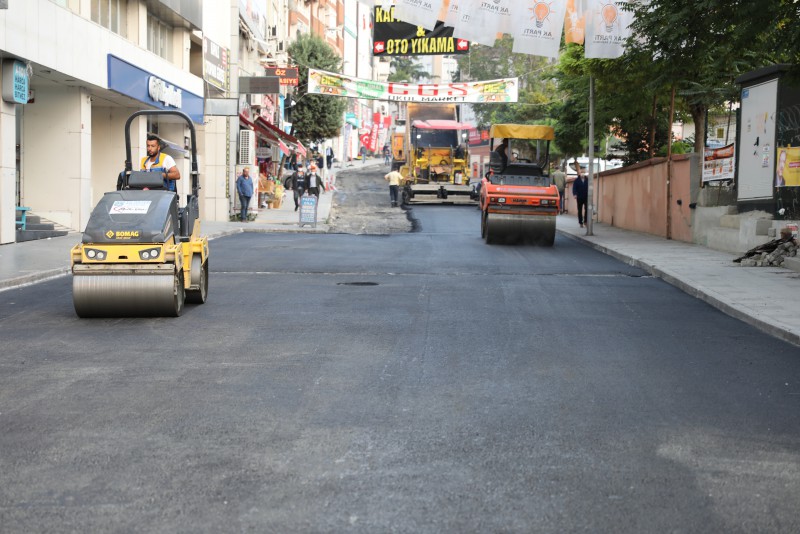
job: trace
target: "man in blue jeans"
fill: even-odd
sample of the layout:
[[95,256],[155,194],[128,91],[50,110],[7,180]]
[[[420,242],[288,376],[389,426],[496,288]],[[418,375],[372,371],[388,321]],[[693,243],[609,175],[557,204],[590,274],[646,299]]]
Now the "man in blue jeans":
[[586,175],[582,174],[582,170],[576,161],[576,164],[578,175],[573,184],[572,192],[577,204],[578,216],[580,227],[584,227],[584,224],[587,223],[588,181]]
[[241,213],[240,218],[242,222],[247,221],[247,215],[250,201],[254,191],[253,182],[249,175],[249,167],[244,167],[242,174],[236,179],[236,186],[240,201],[241,209]]

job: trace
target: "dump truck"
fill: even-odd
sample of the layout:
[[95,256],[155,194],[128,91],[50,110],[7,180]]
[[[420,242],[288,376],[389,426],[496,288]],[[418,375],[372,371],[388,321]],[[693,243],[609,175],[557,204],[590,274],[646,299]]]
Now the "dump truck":
[[[179,111],[143,110],[134,113],[128,118],[125,127],[126,168],[122,189],[106,193],[92,211],[80,243],[71,249],[73,304],[78,317],[180,316],[186,302],[202,304],[206,302],[208,291],[208,238],[200,235],[199,205],[198,201],[199,179],[194,125],[187,115]],[[131,155],[130,126],[135,118],[147,115],[174,115],[188,124],[191,138],[191,194],[187,196],[185,205],[180,208],[178,194],[165,188],[163,173],[133,170]]]
[[[478,191],[481,216],[481,234],[487,244],[524,242],[549,246],[554,245],[557,215],[560,211],[560,200],[558,190],[548,174],[549,146],[554,137],[554,129],[549,126],[510,124],[496,124],[490,128],[490,170],[482,180]],[[495,149],[495,142],[499,139],[508,139],[507,161]]]
[[430,202],[471,202],[469,179],[469,154],[466,140],[467,132],[473,126],[458,121],[456,104],[408,103],[403,148],[404,162],[399,171],[404,177],[405,181],[402,194],[404,203],[425,201]]

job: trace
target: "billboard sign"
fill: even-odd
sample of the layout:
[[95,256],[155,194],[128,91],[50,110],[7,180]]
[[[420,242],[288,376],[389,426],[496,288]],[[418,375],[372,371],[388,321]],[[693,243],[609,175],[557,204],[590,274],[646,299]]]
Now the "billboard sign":
[[427,30],[422,27],[406,23],[394,18],[394,7],[387,9],[377,5],[374,9],[373,40],[373,56],[386,56],[455,55],[468,54],[470,49],[470,41],[453,36],[453,28],[438,20],[433,30]]

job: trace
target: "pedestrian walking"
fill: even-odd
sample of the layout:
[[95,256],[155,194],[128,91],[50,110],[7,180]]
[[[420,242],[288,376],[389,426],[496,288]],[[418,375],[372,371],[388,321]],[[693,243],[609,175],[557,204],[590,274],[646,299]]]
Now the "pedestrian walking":
[[334,153],[332,147],[328,146],[326,149],[326,165],[329,172],[332,167],[334,157]]
[[384,158],[384,165],[388,167],[391,163],[391,153],[388,144],[385,144],[382,150]]
[[559,193],[560,201],[560,212],[563,213],[566,211],[564,202],[566,181],[566,176],[564,172],[559,169],[561,168],[556,168],[552,174],[552,180],[554,184],[557,188]]
[[249,175],[249,167],[244,167],[241,175],[236,179],[236,186],[240,201],[241,211],[240,220],[243,222],[247,221],[247,215],[250,201],[254,191],[253,181]]
[[311,164],[309,171],[309,173],[306,178],[307,188],[309,194],[314,194],[318,199],[320,195],[320,188],[325,192],[325,188],[321,177],[318,173],[318,168],[316,164]]
[[293,190],[293,197],[295,205],[295,211],[299,210],[299,200],[302,196],[305,190],[306,182],[305,172],[302,167],[297,169],[294,173],[287,178],[284,184],[284,188]]
[[587,208],[588,196],[588,180],[585,174],[582,173],[582,169],[576,164],[578,175],[573,184],[572,192],[577,204],[578,218],[580,227],[584,227],[584,224],[588,224],[587,217],[588,212]]
[[398,207],[398,201],[399,189],[402,184],[404,180],[403,176],[396,170],[390,172],[385,175],[385,180],[389,182],[389,188],[391,207]]
[[360,150],[361,151],[362,159],[362,165],[366,163],[367,152],[367,148],[363,146],[362,146]]

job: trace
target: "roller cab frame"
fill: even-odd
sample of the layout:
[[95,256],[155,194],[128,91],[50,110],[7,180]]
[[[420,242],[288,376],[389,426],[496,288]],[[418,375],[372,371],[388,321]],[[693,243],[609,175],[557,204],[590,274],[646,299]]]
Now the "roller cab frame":
[[[490,132],[490,170],[481,181],[478,195],[481,214],[481,234],[487,244],[522,242],[550,246],[554,244],[557,215],[560,211],[560,196],[547,171],[549,160],[549,146],[554,137],[553,127],[536,125],[498,124],[492,126]],[[509,162],[504,168],[500,155],[494,151],[495,139],[509,139],[508,155]],[[519,153],[517,160],[513,161],[512,153]]]
[[[206,301],[208,290],[208,238],[200,235],[200,223],[198,193],[200,188],[196,144],[196,131],[190,118],[180,111],[164,110],[142,110],[134,113],[127,119],[125,127],[126,168],[122,190],[107,192],[94,208],[80,242],[71,251],[71,263],[73,278],[73,302],[77,315],[83,317],[158,316],[178,316],[182,313],[185,301],[201,304]],[[175,116],[185,121],[189,128],[191,140],[191,191],[183,207],[179,206],[179,194],[165,189],[162,173],[132,170],[130,123],[139,116]]]

